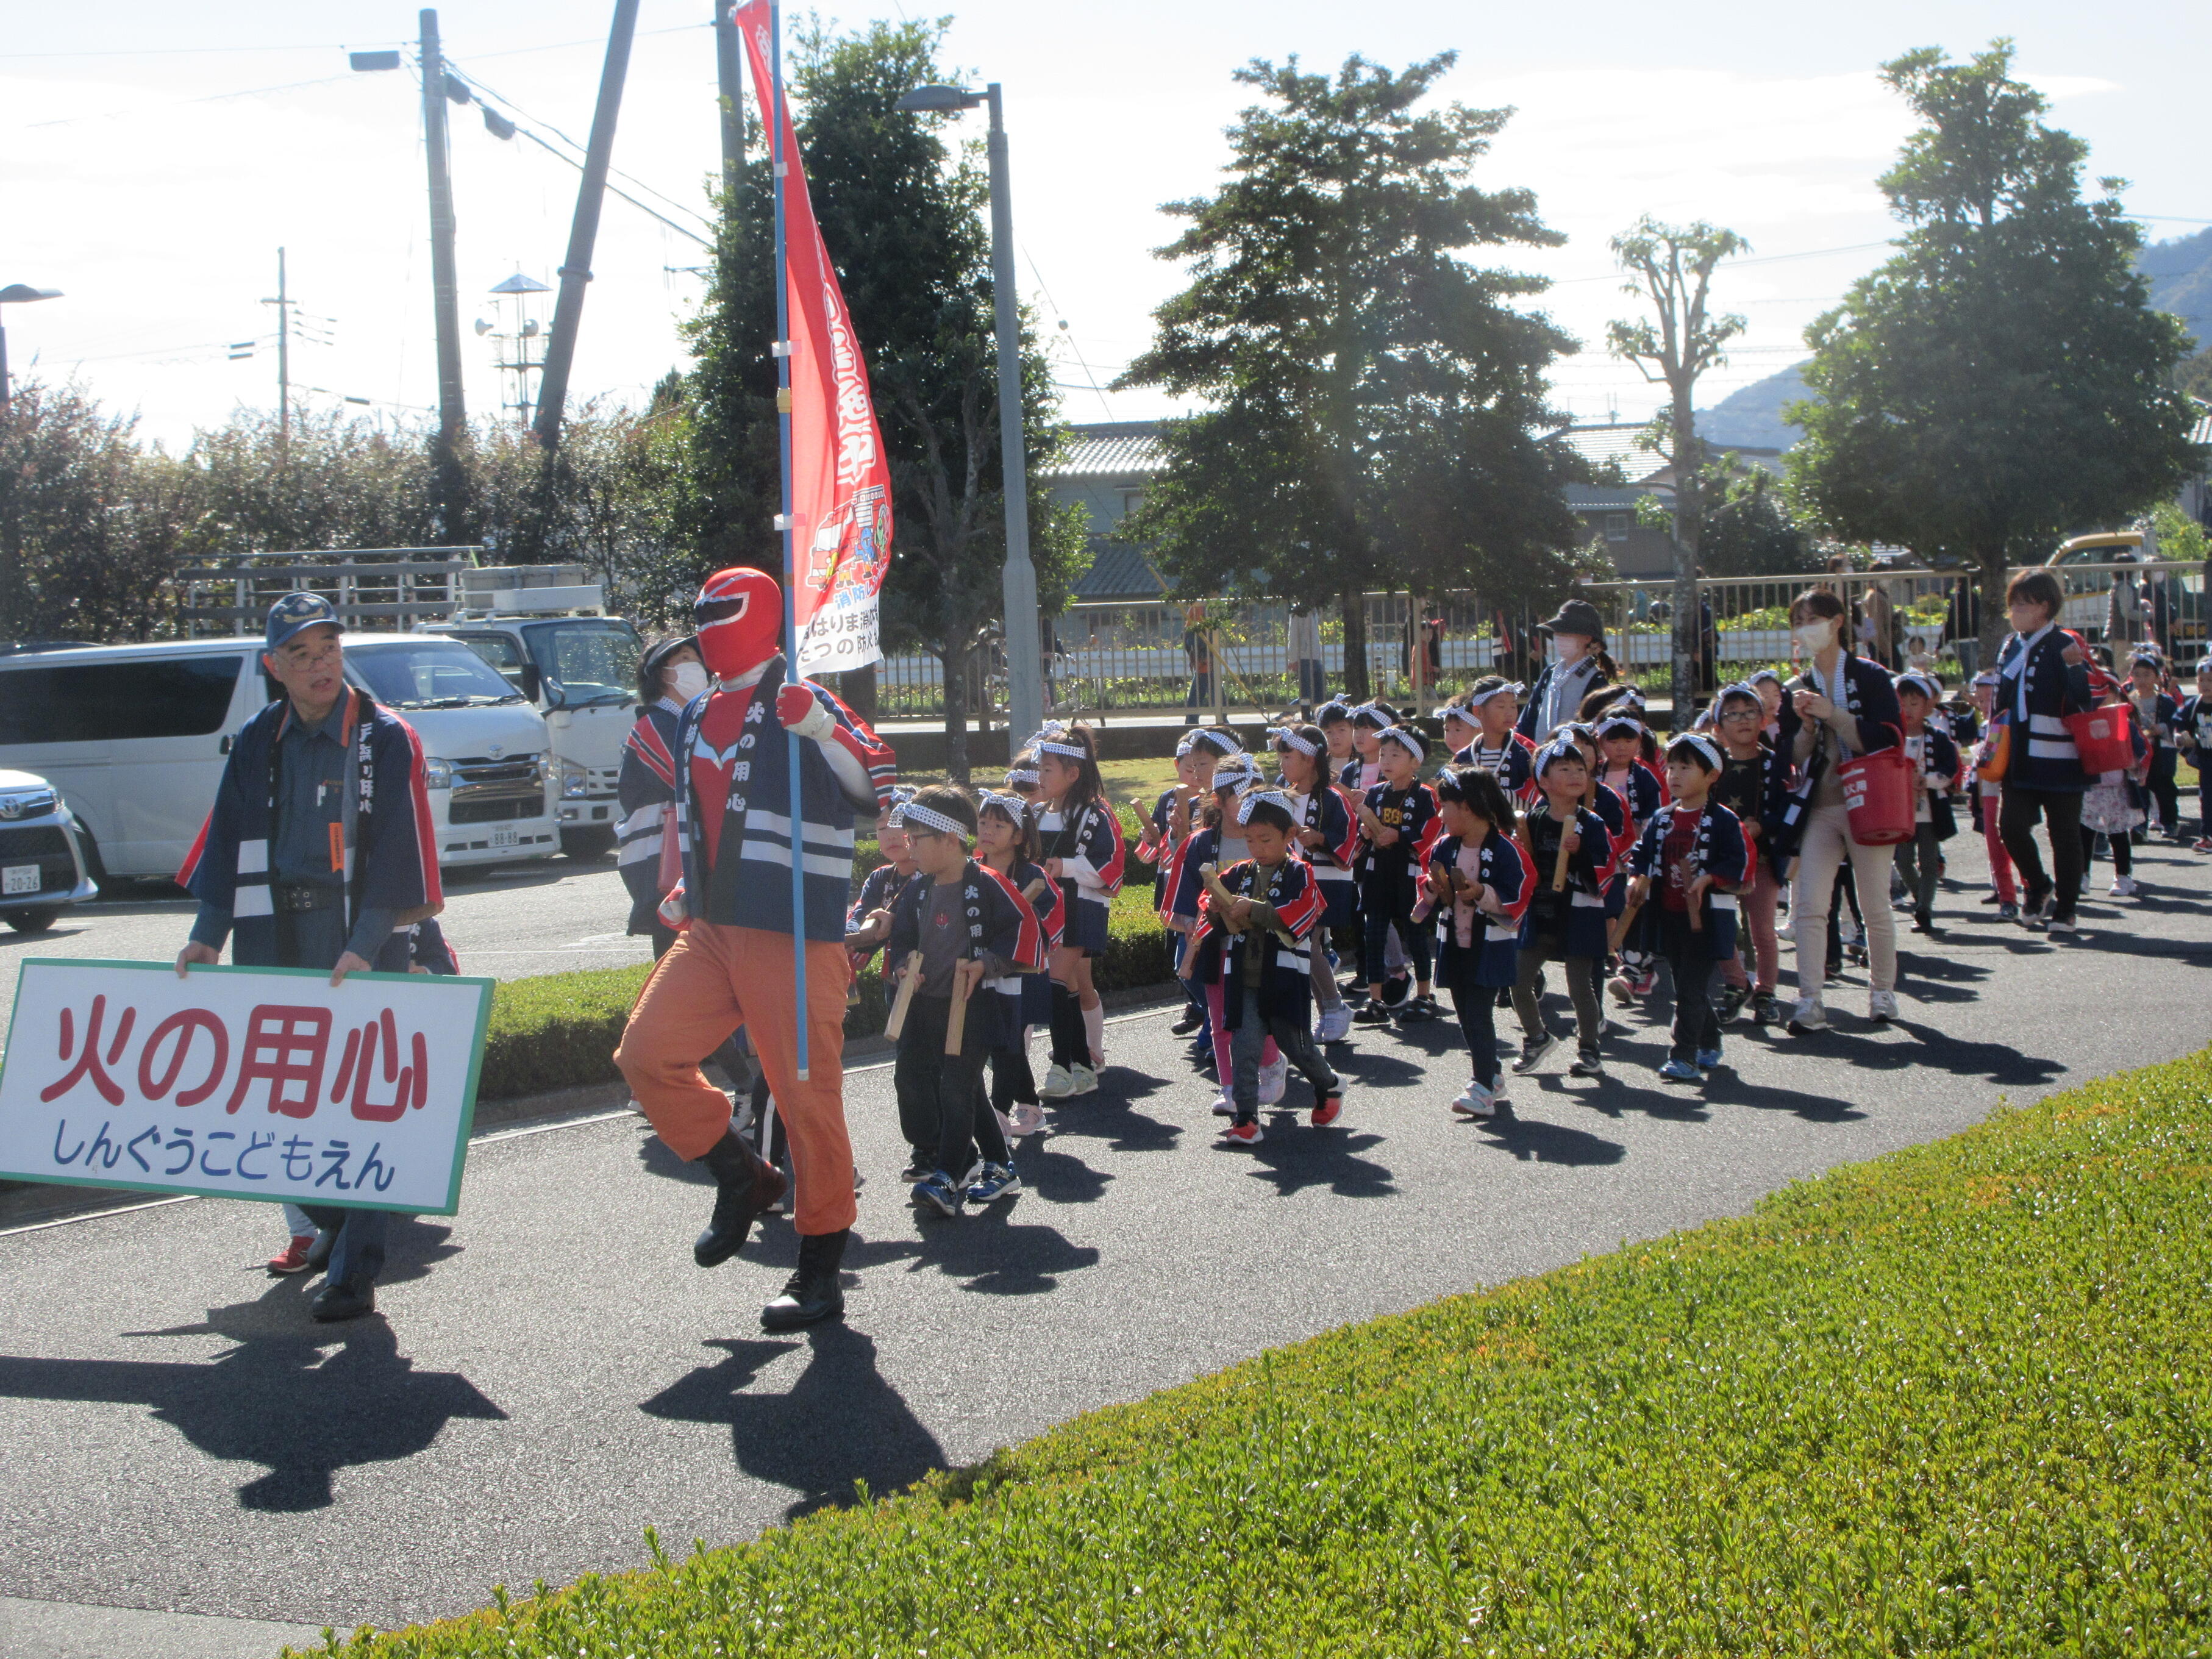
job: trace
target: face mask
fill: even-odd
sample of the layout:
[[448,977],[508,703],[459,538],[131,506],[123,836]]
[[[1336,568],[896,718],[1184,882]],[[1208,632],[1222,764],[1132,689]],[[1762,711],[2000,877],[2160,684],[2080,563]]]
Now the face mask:
[[1550,641],[1550,653],[1552,661],[1562,666],[1568,666],[1582,659],[1587,651],[1587,642],[1579,636],[1563,636],[1554,635]]
[[1816,653],[1826,647],[1833,638],[1835,624],[1832,619],[1825,618],[1792,629],[1793,637],[1808,654]]
[[673,695],[678,699],[688,703],[709,688],[709,678],[704,666],[697,662],[688,661],[677,665],[667,677],[672,684]]

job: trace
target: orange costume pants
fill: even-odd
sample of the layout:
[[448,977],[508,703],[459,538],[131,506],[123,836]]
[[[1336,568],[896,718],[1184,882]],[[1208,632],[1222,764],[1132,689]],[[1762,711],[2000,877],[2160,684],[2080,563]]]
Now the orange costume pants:
[[795,1230],[801,1235],[829,1234],[849,1228],[856,1218],[852,1156],[842,1098],[843,1024],[852,969],[845,947],[838,942],[809,942],[805,947],[810,1078],[798,1079],[793,942],[790,934],[695,921],[661,957],[629,1019],[615,1060],[660,1139],[684,1160],[697,1159],[719,1141],[732,1121],[731,1103],[702,1075],[699,1065],[741,1022],[747,1027],[786,1127],[796,1180]]

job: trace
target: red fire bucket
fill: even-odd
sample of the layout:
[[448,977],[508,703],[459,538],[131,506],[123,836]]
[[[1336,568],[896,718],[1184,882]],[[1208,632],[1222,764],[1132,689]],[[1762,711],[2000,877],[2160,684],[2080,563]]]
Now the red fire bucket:
[[2064,723],[2075,744],[2083,772],[2093,775],[2128,769],[2137,762],[2131,737],[2131,708],[2120,703],[2065,717]]
[[1917,769],[1904,751],[1900,732],[1898,744],[1844,760],[1838,769],[1852,841],[1863,845],[1888,845],[1911,840],[1915,833],[1916,814],[1915,790],[1920,785]]

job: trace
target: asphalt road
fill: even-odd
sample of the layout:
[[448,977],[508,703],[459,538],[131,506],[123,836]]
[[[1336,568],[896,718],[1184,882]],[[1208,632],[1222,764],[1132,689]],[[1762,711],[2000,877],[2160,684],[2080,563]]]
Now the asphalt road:
[[[259,1273],[278,1229],[266,1207],[196,1200],[0,1237],[0,1596],[317,1625],[396,1624],[478,1606],[492,1588],[641,1563],[648,1522],[672,1547],[741,1539],[790,1516],[981,1456],[1080,1412],[1190,1378],[1275,1344],[1744,1209],[1790,1180],[1969,1126],[1995,1107],[2205,1042],[2212,860],[2144,848],[2145,900],[2087,908],[2087,935],[2059,947],[1996,921],[1967,889],[1944,896],[1953,929],[1936,951],[1909,944],[1899,1025],[1869,1026],[1856,981],[1826,1036],[1808,1041],[1732,1030],[1724,1068],[1702,1092],[1658,1083],[1663,1031],[1639,1012],[1609,1040],[1611,1077],[1595,1085],[1551,1074],[1516,1083],[1516,1116],[1487,1127],[1455,1121],[1444,1105],[1467,1073],[1449,1024],[1368,1035],[1339,1053],[1351,1087],[1344,1123],[1316,1132],[1278,1111],[1256,1152],[1215,1150],[1210,1093],[1156,1012],[1111,1024],[1106,1084],[1019,1153],[1028,1193],[983,1216],[921,1224],[904,1204],[887,1069],[855,1073],[847,1098],[866,1185],[848,1270],[849,1320],[799,1338],[763,1339],[755,1313],[791,1267],[795,1241],[780,1222],[732,1265],[702,1273],[688,1257],[708,1194],[630,1115],[491,1135],[472,1151],[461,1215],[402,1224],[378,1316],[332,1331],[306,1320],[308,1285]],[[267,1652],[269,1627],[239,1626],[235,1652]],[[1960,837],[1958,875],[1978,874],[1978,844]]]
[[[441,921],[461,955],[463,972],[505,979],[650,961],[649,939],[625,935],[629,902],[611,857],[583,865],[559,857],[518,864],[445,870],[447,907]],[[171,885],[142,883],[124,884],[116,897],[68,909],[50,930],[34,935],[0,930],[0,1008],[11,1007],[19,962],[29,956],[168,961],[181,949],[197,908],[194,902]]]

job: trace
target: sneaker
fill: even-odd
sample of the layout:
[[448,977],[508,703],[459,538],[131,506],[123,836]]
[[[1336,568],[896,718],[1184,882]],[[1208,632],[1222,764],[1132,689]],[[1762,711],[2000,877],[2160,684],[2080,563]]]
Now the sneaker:
[[1330,1127],[1340,1120],[1343,1109],[1343,1100],[1340,1093],[1334,1093],[1324,1097],[1313,1108],[1310,1119],[1312,1126],[1317,1127]]
[[1040,1103],[1018,1101],[1006,1115],[1009,1134],[1015,1138],[1022,1138],[1042,1132],[1045,1126],[1045,1115]]
[[911,1188],[910,1200],[917,1210],[933,1211],[943,1217],[954,1217],[959,1214],[963,1200],[963,1193],[950,1176],[940,1170],[933,1170],[927,1177],[915,1183]]
[[1451,1103],[1451,1110],[1458,1115],[1475,1119],[1486,1119],[1494,1115],[1496,1109],[1496,1097],[1478,1082],[1470,1080],[1459,1097]]
[[1629,975],[1632,993],[1635,998],[1641,999],[1650,996],[1656,988],[1657,978],[1656,966]]
[[1696,1050],[1694,1063],[1701,1072],[1713,1070],[1723,1063],[1723,1051],[1719,1046]]
[[314,1241],[314,1234],[291,1237],[285,1250],[266,1261],[265,1267],[272,1275],[285,1276],[306,1271],[308,1266],[307,1254]]
[[1763,1026],[1775,1024],[1779,1015],[1778,1000],[1773,993],[1762,991],[1756,994],[1753,1005],[1754,1024]]
[[1869,954],[1863,942],[1846,946],[1846,957],[1852,966],[1863,968],[1869,965]]
[[1352,1012],[1349,1006],[1340,1003],[1335,1006],[1323,1011],[1319,1018],[1316,1027],[1316,1041],[1324,1043],[1341,1042],[1349,1036],[1352,1024]]
[[1715,1016],[1723,1025],[1733,1022],[1752,994],[1749,987],[1731,987],[1723,988],[1714,1006]]
[[1704,1074],[1693,1061],[1675,1058],[1671,1058],[1658,1068],[1658,1076],[1664,1080],[1678,1082],[1703,1082]]
[[1263,1138],[1262,1129],[1256,1120],[1243,1120],[1232,1122],[1220,1133],[1219,1144],[1232,1146],[1249,1146],[1260,1143]]
[[1224,1088],[1218,1094],[1210,1109],[1212,1115],[1225,1117],[1234,1116],[1236,1109],[1231,1092]]
[[1439,1018],[1442,1012],[1433,997],[1429,995],[1415,995],[1395,1012],[1397,1020],[1402,1024],[1420,1023]]
[[1259,1069],[1257,1097],[1259,1103],[1265,1105],[1278,1103],[1281,1101],[1286,1090],[1288,1060],[1279,1053],[1278,1058],[1273,1062],[1262,1064]]
[[1097,1090],[1098,1083],[1096,1071],[1091,1067],[1079,1064],[1069,1069],[1067,1075],[1069,1081],[1065,1093],[1070,1097],[1089,1094]]
[[1517,1074],[1527,1074],[1540,1064],[1559,1041],[1555,1035],[1547,1032],[1543,1036],[1524,1041],[1521,1054],[1512,1064],[1511,1070]]
[[964,1194],[967,1202],[975,1205],[986,1205],[1001,1197],[1018,1194],[1022,1189],[1022,1183],[1012,1164],[985,1163],[980,1177],[967,1185]]
[[1604,1074],[1601,1053],[1594,1048],[1579,1049],[1577,1058],[1569,1066],[1569,1075],[1580,1078],[1599,1078]]
[[2212,853],[2212,836],[2208,836],[2198,839],[2192,843],[2192,850],[2201,853]]
[[1931,916],[1922,913],[1915,913],[1909,931],[1917,934],[1933,936],[1935,933]]
[[1624,973],[1607,981],[1607,991],[1619,1005],[1625,1006],[1633,1005],[1636,994],[1631,976]]
[[1187,1036],[1203,1029],[1206,1023],[1206,1015],[1204,1010],[1186,1006],[1184,1012],[1170,1026],[1171,1034],[1179,1036]]
[[1799,999],[1795,1005],[1786,1027],[1790,1035],[1799,1036],[1826,1030],[1827,1023],[1820,998],[1816,995]]
[[1352,1023],[1356,1025],[1367,1027],[1385,1026],[1390,1024],[1391,1016],[1389,1007],[1380,1001],[1370,1000],[1362,1004],[1358,1012],[1352,1016]]
[[1981,897],[1978,902],[1983,905],[1998,905],[2004,902],[1996,892],[1993,891]]
[[2074,937],[2078,933],[2078,928],[2075,919],[2071,917],[2053,917],[2045,925],[2046,932],[2052,937]]
[[1409,975],[1388,976],[1383,982],[1382,1000],[1389,1006],[1395,1007],[1405,1001],[1413,991],[1413,982]]
[[1999,903],[1997,914],[2000,921],[2018,921],[2021,914],[2020,908],[2016,902],[2005,902]]
[[1881,1022],[1894,1021],[1899,1016],[1899,1009],[1894,991],[1875,988],[1869,991],[1869,1015],[1871,1019]]
[[1039,1087],[1040,1097],[1045,1099],[1059,1099],[1066,1097],[1073,1092],[1070,1071],[1054,1062],[1049,1067]]
[[901,1175],[901,1180],[909,1184],[926,1180],[933,1170],[933,1158],[919,1152],[913,1152]]
[[2129,875],[2116,875],[2109,889],[2109,896],[2118,898],[2132,897],[2136,895],[2137,888],[2134,878]]

